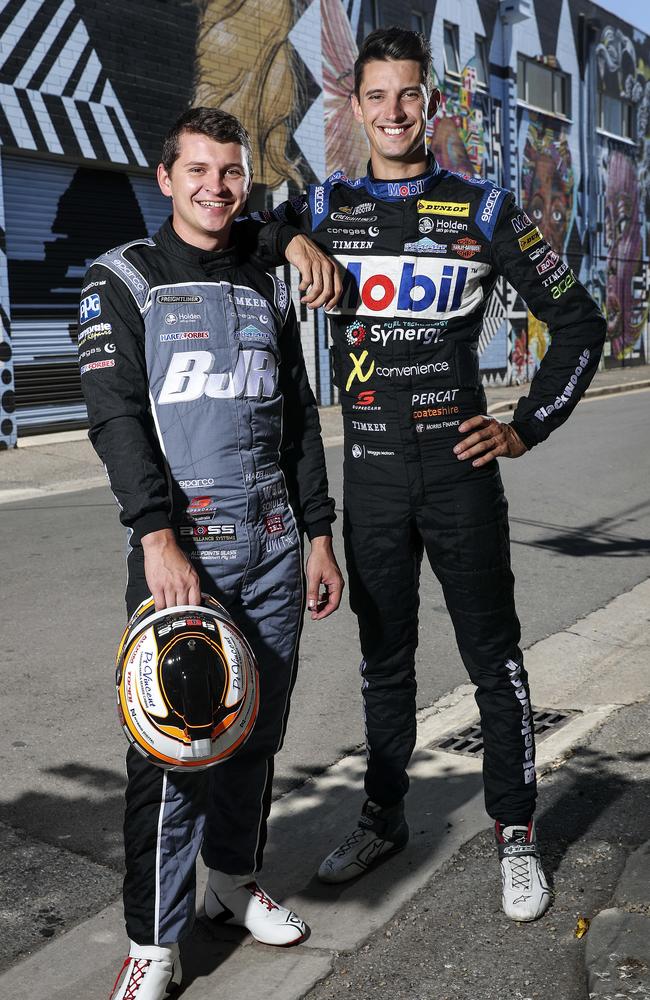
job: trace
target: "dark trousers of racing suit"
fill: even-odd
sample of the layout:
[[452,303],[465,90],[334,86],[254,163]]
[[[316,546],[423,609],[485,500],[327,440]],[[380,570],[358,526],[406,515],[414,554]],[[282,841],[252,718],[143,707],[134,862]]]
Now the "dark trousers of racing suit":
[[[223,566],[209,568],[218,572],[218,584],[203,565],[195,564],[203,592],[211,593],[225,606],[250,643],[259,667],[260,703],[257,722],[246,744],[229,760],[197,774],[162,770],[130,747],[127,756],[128,781],[124,827],[126,865],[124,900],[127,934],[140,945],[167,945],[185,938],[192,927],[195,911],[195,863],[200,848],[206,866],[231,874],[245,874],[261,867],[271,800],[274,755],[281,747],[297,665],[297,652],[304,611],[302,552],[294,529],[294,547],[263,557],[257,566],[247,568],[244,578],[228,575]],[[145,580],[142,549],[138,547],[129,553],[126,601],[129,616],[150,593]]]
[[441,585],[454,628],[461,657],[477,692],[484,745],[484,783],[487,814],[507,824],[528,822],[535,807],[534,741],[527,679],[519,646],[520,628],[514,605],[514,580],[510,566],[507,506],[496,461],[478,469],[453,457],[450,444],[445,443],[434,465],[425,464],[421,482],[413,484],[407,461],[400,472],[391,460],[393,474],[389,480],[365,461],[346,455],[344,538],[352,608],[358,618],[363,659],[361,666],[368,755],[365,789],[370,800],[387,807],[403,799],[409,784],[406,770],[416,739],[416,684],[414,663],[417,644],[420,564],[424,551]]

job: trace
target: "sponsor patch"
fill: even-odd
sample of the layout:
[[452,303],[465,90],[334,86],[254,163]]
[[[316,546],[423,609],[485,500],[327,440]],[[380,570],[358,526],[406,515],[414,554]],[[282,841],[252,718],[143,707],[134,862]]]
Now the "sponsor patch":
[[459,239],[451,245],[452,252],[465,259],[470,259],[482,250],[482,245],[470,237],[464,237]]
[[425,234],[430,233],[434,228],[434,224],[433,220],[427,217],[425,217],[420,219],[418,225],[418,229],[420,233]]
[[536,265],[536,270],[541,276],[551,269],[556,267],[560,259],[558,254],[551,250],[546,255],[540,263]]
[[157,301],[162,303],[169,304],[175,303],[192,304],[203,302],[203,297],[199,295],[181,294],[157,294]]
[[525,212],[523,212],[512,218],[511,223],[514,230],[517,235],[533,225],[533,224]]
[[543,238],[541,233],[536,226],[532,231],[518,238],[518,243],[521,251],[524,252],[537,243],[542,241]]
[[374,245],[374,241],[340,240],[332,240],[332,249],[337,250],[350,250],[371,249]]
[[335,222],[350,222],[358,224],[361,223],[365,223],[376,222],[378,217],[376,215],[358,216],[336,212],[332,212],[330,216],[331,220]]
[[428,237],[425,237],[416,242],[408,243],[404,243],[404,252],[409,253],[420,253],[443,254],[447,252],[447,245],[437,243]]
[[190,340],[200,340],[209,339],[210,336],[209,331],[204,330],[202,331],[185,331],[165,333],[159,335],[160,343]]
[[91,362],[81,367],[80,372],[82,376],[90,371],[108,368],[112,368],[115,366],[115,362],[112,358],[99,361]]
[[196,313],[178,313],[170,312],[165,315],[165,323],[168,325],[174,325],[179,322],[195,322],[201,319],[200,315]]
[[346,342],[351,346],[358,346],[366,339],[367,333],[365,326],[361,322],[356,322],[351,324],[346,328],[345,335]]
[[186,512],[189,518],[194,521],[211,520],[218,509],[218,500],[215,496],[196,496],[191,499]]
[[231,543],[237,539],[236,532],[236,528],[234,523],[224,523],[220,524],[192,524],[180,525],[178,529],[181,540],[191,540],[198,543],[206,542],[211,543],[219,542],[223,541]]
[[562,296],[571,287],[576,283],[576,278],[574,273],[571,270],[568,275],[551,288],[552,298],[556,299]]
[[285,528],[282,514],[277,513],[275,514],[267,514],[264,518],[265,527],[268,535],[272,536],[284,533]]
[[85,328],[79,335],[78,340],[78,345],[80,346],[89,341],[104,337],[112,334],[112,325],[109,323],[99,323]]
[[420,179],[415,181],[406,181],[398,183],[388,183],[388,197],[402,197],[404,198],[422,193],[424,189],[424,180]]
[[375,403],[376,394],[376,390],[363,390],[358,393],[356,401],[352,407],[353,409],[374,410],[378,411],[382,408]]
[[89,321],[98,317],[101,313],[101,308],[100,295],[97,293],[93,293],[80,301],[80,323],[84,324]]
[[468,217],[470,206],[469,202],[459,203],[443,201],[433,201],[421,199],[417,203],[417,212],[420,214],[429,214],[444,215],[460,217]]

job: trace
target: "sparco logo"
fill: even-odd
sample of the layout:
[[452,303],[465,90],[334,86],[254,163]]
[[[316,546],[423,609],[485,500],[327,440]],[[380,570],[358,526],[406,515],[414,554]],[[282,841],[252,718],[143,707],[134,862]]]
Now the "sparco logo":
[[322,185],[317,185],[314,190],[314,202],[315,214],[319,215],[323,213],[324,203],[324,189]]
[[199,350],[173,354],[158,400],[158,404],[182,403],[194,401],[205,395],[210,398],[245,398],[261,400],[275,396],[277,381],[277,366],[275,357],[272,353],[262,350],[243,350],[239,352],[234,372],[211,372],[216,359],[210,351]]
[[141,292],[145,290],[145,285],[141,278],[141,276],[121,258],[114,258],[111,263],[114,267],[125,275],[136,290]]
[[201,478],[203,479],[183,480],[179,481],[179,486],[184,489],[201,488],[210,487],[215,485],[215,480],[212,478]]
[[494,209],[499,197],[499,188],[493,188],[489,194],[485,206],[481,215],[481,221],[488,223],[491,219]]

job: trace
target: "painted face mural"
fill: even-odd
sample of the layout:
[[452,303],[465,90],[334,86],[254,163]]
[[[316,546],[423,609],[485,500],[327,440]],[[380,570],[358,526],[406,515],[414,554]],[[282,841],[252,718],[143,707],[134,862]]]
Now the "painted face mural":
[[555,252],[562,254],[565,248],[573,212],[574,178],[569,147],[563,132],[545,126],[537,119],[531,116],[523,156],[521,179],[522,193],[521,202],[528,215],[539,228]]
[[639,266],[641,251],[641,232],[638,214],[638,187],[635,164],[632,158],[619,151],[610,152],[607,172],[605,218],[605,237],[607,252],[606,315],[612,355],[617,360],[624,358],[632,349],[641,334],[644,320],[644,310],[641,302],[634,299],[633,279]]

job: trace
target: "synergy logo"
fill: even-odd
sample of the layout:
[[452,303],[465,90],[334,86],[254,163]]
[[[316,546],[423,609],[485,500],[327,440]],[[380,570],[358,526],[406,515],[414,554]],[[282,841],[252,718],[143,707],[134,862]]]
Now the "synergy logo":
[[366,257],[358,259],[341,255],[338,260],[346,269],[343,294],[339,303],[331,312],[345,315],[365,313],[388,317],[407,316],[427,312],[427,319],[450,314],[463,315],[469,313],[482,301],[483,293],[479,280],[491,270],[488,264],[466,265],[460,262],[447,262],[434,258],[424,258],[414,262],[392,257]]

